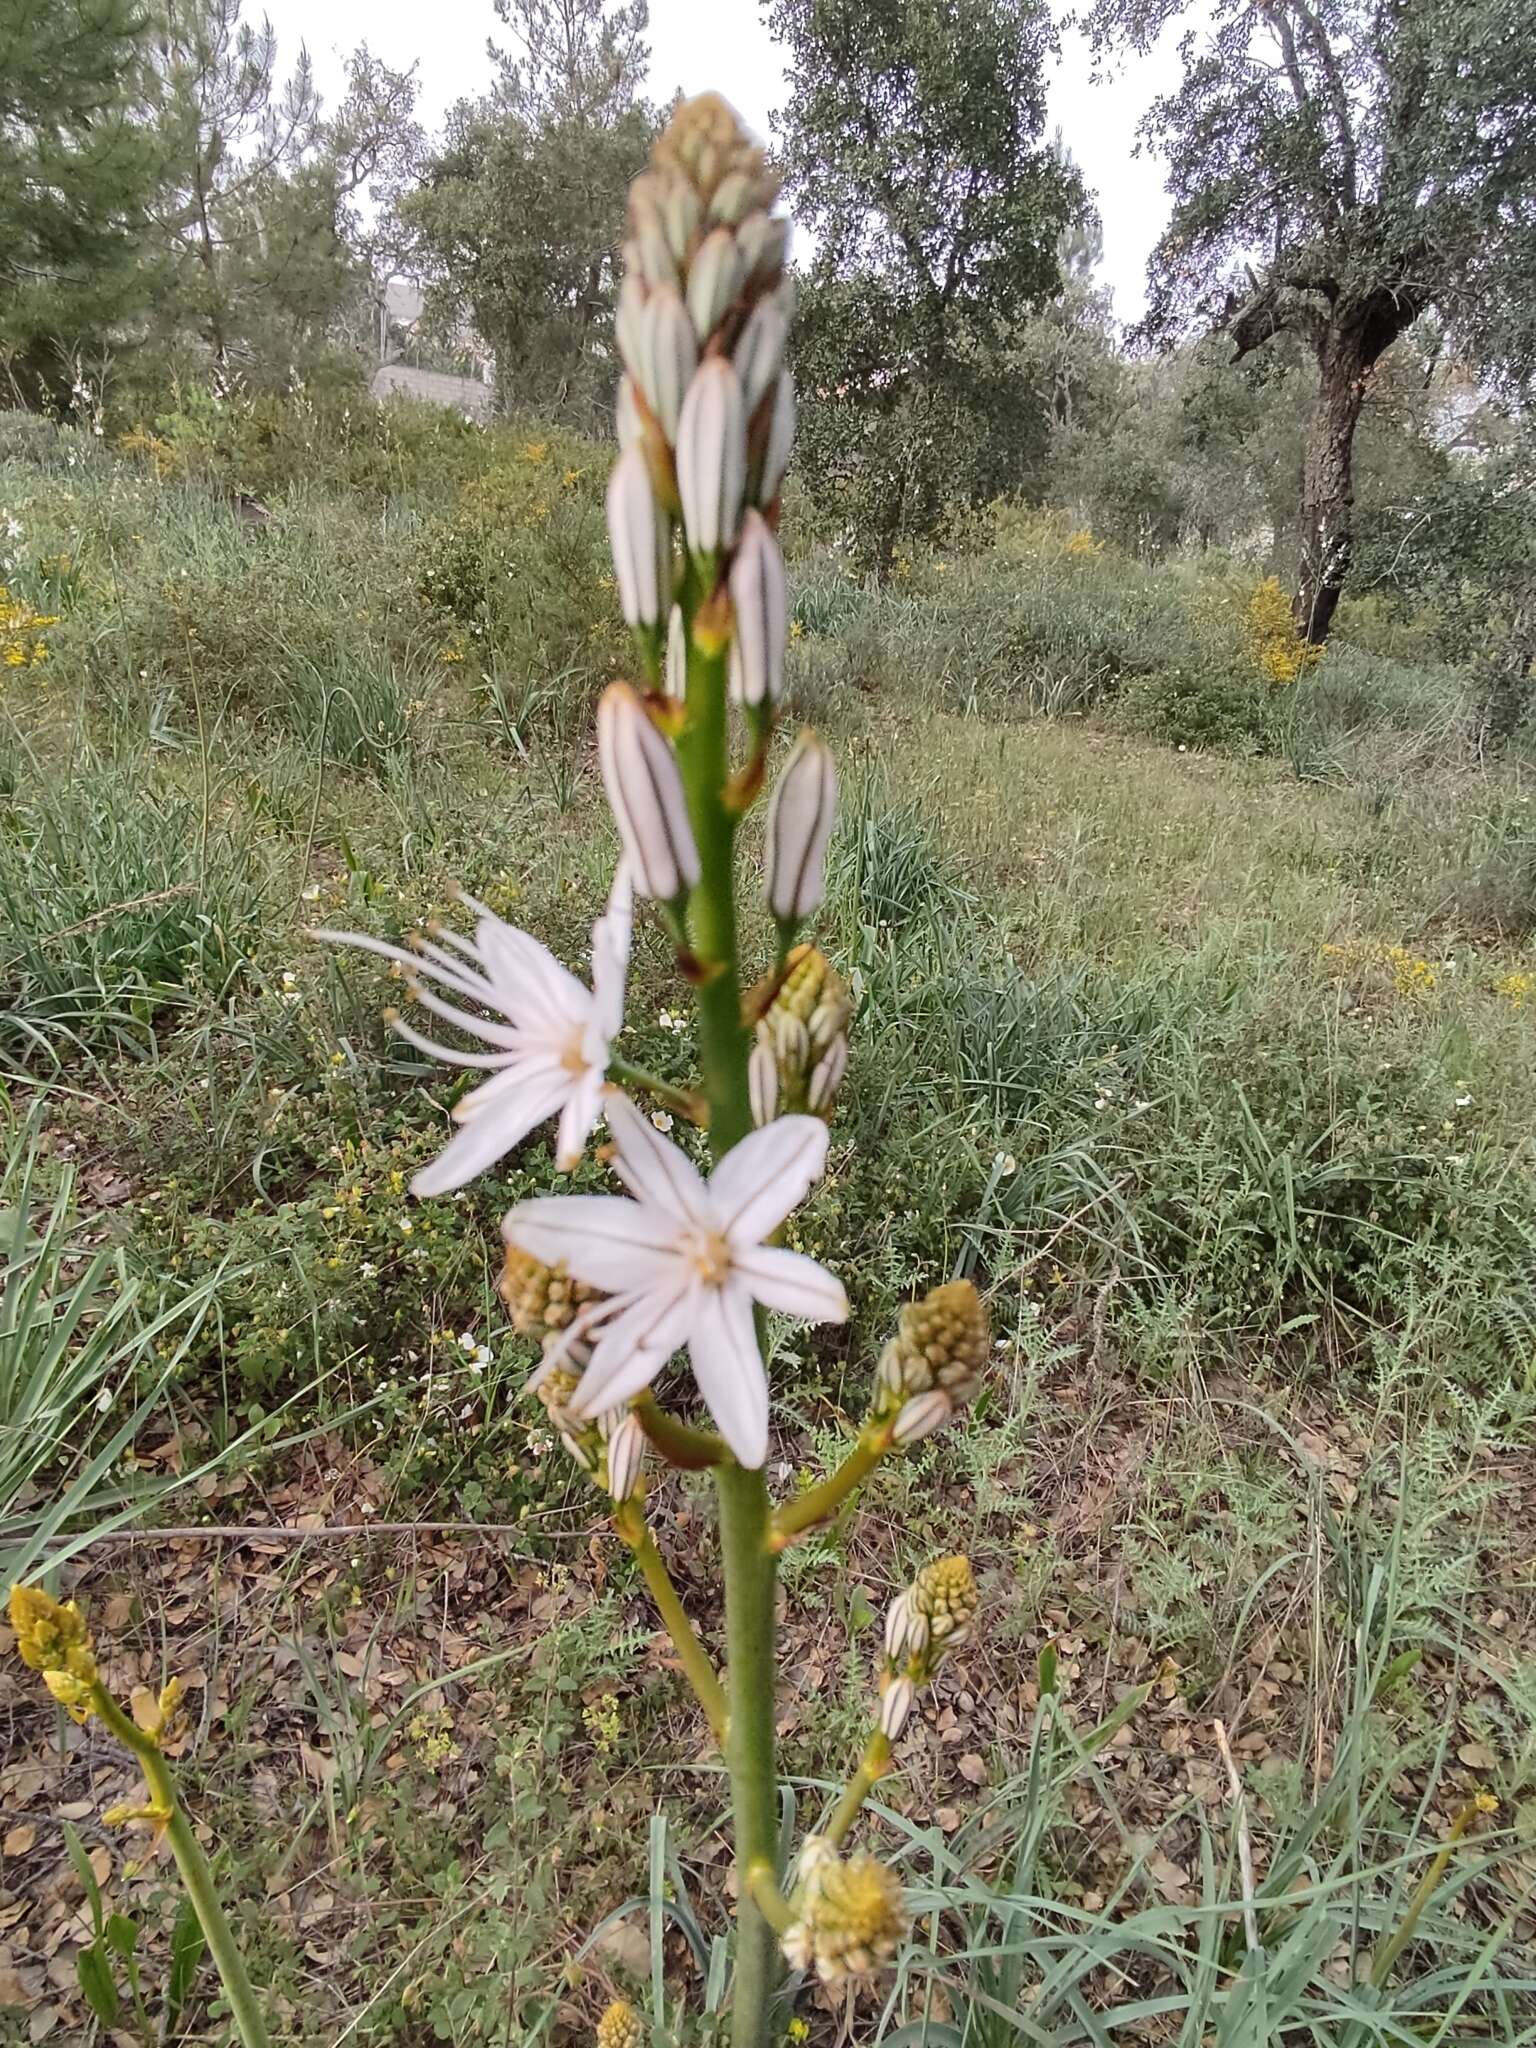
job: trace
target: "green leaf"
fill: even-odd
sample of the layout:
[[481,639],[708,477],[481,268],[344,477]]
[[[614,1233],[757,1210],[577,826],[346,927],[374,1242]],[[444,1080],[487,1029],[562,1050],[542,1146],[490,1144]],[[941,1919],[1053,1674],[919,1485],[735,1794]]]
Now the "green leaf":
[[98,1941],[103,1935],[104,1921],[101,1891],[82,1841],[74,1827],[66,1822],[62,1828],[70,1861],[85,1893],[91,1912],[95,1935]]
[[113,1913],[107,1918],[102,1933],[102,1938],[109,1948],[125,1959],[132,1956],[136,1948],[139,1930],[135,1921],[121,1913]]
[[98,1942],[78,1952],[76,1960],[77,1974],[82,1992],[92,2012],[105,2027],[115,2024],[119,2010],[120,2000],[106,1951]]

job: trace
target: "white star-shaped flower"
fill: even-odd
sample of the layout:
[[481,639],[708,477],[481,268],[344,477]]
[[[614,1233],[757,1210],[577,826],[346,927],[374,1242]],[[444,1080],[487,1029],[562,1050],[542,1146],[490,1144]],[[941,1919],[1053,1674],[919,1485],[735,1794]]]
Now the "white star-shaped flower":
[[[320,929],[311,936],[372,951],[406,969],[422,1006],[482,1041],[490,1051],[465,1051],[438,1043],[392,1015],[393,1028],[416,1047],[452,1065],[493,1069],[493,1077],[461,1098],[451,1114],[464,1127],[411,1182],[411,1192],[421,1198],[455,1190],[499,1160],[547,1118],[558,1114],[557,1165],[567,1172],[577,1164],[599,1113],[611,1046],[621,1027],[632,924],[632,890],[626,866],[620,863],[603,917],[594,925],[592,986],[590,991],[537,940],[506,923],[467,895],[461,899],[478,915],[473,941],[441,928],[409,950],[357,933]],[[471,1014],[434,990],[463,997],[491,1015]]]
[[591,1357],[569,1406],[575,1416],[591,1418],[631,1398],[685,1344],[701,1393],[728,1447],[743,1466],[761,1467],[768,1450],[768,1385],[753,1314],[756,1304],[813,1322],[846,1320],[849,1302],[837,1278],[808,1256],[764,1243],[797,1205],[824,1167],[829,1133],[820,1118],[789,1115],[749,1134],[727,1153],[707,1179],[616,1089],[608,1090],[604,1106],[616,1147],[615,1170],[635,1197],[551,1196],[520,1203],[503,1220],[507,1243],[606,1295],[577,1318],[566,1335],[592,1344]]

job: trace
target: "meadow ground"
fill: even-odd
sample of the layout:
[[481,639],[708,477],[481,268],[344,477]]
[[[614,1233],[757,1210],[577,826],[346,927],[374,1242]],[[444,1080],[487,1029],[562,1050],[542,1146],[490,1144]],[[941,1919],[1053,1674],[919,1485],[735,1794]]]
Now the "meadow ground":
[[[1269,2039],[1231,1997],[1246,1940],[1238,1843],[1251,1840],[1273,2037],[1340,2043],[1536,2039],[1532,1424],[1536,1289],[1531,1030],[1536,1011],[1536,779],[1519,744],[1493,754],[1463,678],[1408,661],[1369,610],[1319,667],[1286,674],[1255,639],[1256,578],[1225,562],[1140,567],[1022,514],[968,551],[905,561],[874,591],[805,542],[792,561],[796,700],[839,749],[845,794],[823,942],[861,1006],[829,1175],[797,1220],[798,1244],[836,1264],[855,1300],[847,1332],[780,1333],[778,1482],[834,1457],[901,1302],[957,1272],[984,1285],[998,1335],[992,1380],[972,1422],[881,1475],[858,1518],[790,1552],[780,1734],[807,1810],[844,1774],[866,1722],[872,1617],[930,1550],[968,1550],[983,1582],[986,1620],[905,1735],[876,1819],[924,1910],[893,1990],[800,2011],[817,2043]],[[298,402],[225,420],[183,415],[117,450],[25,419],[0,420],[0,795],[0,1091],[8,1158],[0,1199],[1,1505],[13,1573],[89,1533],[64,1564],[124,1685],[182,1672],[192,1701],[180,1761],[258,1979],[295,2044],[574,2041],[617,1987],[645,1995],[661,2040],[710,2041],[728,1893],[721,1777],[644,1594],[522,1383],[530,1363],[495,1298],[498,1214],[552,1171],[545,1138],[459,1197],[412,1205],[405,1182],[444,1132],[446,1076],[383,1029],[384,972],[306,939],[317,921],[398,936],[465,885],[580,964],[614,853],[587,743],[594,690],[625,658],[602,548],[602,452],[534,429],[479,431],[422,410],[327,418]],[[64,1830],[72,1824],[108,1903],[138,1920],[147,2011],[162,2013],[172,1896],[166,1868],[98,1817],[131,1783],[111,1745],[62,1721],[11,1660],[0,1673],[0,2041],[90,2039],[76,1975],[92,1907]],[[627,1056],[682,1080],[691,1052],[661,931],[640,931]],[[678,1582],[713,1635],[713,1534],[696,1487],[671,1480],[657,1519]],[[202,1979],[172,2038],[223,2039]]]

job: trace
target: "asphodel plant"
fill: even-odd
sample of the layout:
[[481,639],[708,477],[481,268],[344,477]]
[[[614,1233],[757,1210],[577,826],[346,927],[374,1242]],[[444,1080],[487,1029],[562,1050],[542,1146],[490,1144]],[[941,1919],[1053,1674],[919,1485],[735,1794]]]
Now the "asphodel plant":
[[[872,1693],[870,1737],[844,1794],[788,1869],[780,1869],[775,1727],[777,1561],[787,1544],[836,1517],[871,1471],[952,1420],[975,1394],[989,1341],[975,1288],[954,1282],[908,1308],[880,1362],[867,1415],[840,1468],[796,1497],[775,1503],[764,1475],[772,1429],[768,1318],[837,1325],[850,1314],[842,1280],[782,1242],[789,1220],[823,1171],[853,1016],[848,990],[804,929],[820,907],[838,783],[829,747],[808,729],[792,740],[766,798],[761,875],[738,877],[743,821],[764,798],[783,710],[788,614],[777,518],[796,414],[785,354],[792,295],[784,270],[788,230],[764,156],[720,98],[681,105],[631,192],[617,322],[619,451],[606,496],[618,598],[635,640],[635,678],[608,687],[596,710],[596,752],[621,851],[607,906],[593,933],[590,983],[469,897],[472,935],[434,925],[404,948],[344,931],[319,935],[385,955],[428,1022],[391,1021],[419,1049],[483,1077],[454,1104],[455,1136],[412,1185],[424,1198],[460,1188],[554,1118],[558,1169],[577,1166],[601,1122],[620,1194],[554,1194],[520,1203],[504,1218],[504,1295],[516,1328],[543,1348],[532,1384],[573,1460],[610,1499],[614,1531],[632,1551],[729,1768],[739,1884],[730,2031],[736,2048],[780,2038],[789,1970],[835,1983],[890,1959],[907,1923],[895,1874],[844,1843],[870,1790],[887,1770],[919,1690],[972,1625],[977,1590],[964,1558],[937,1560],[895,1601]],[[647,1517],[647,1468],[656,1460],[711,1475],[718,1502],[727,1655],[717,1670],[672,1581]],[[632,1066],[618,1052],[636,897],[666,931],[697,1017],[698,1087],[678,1089]],[[740,943],[739,890],[760,896],[775,943],[750,976]],[[598,2030],[604,2045],[639,2041],[638,2017],[614,2006]],[[684,1413],[688,1376],[663,1372],[682,1354],[711,1426]],[[663,1134],[681,1115],[700,1130],[690,1145]],[[430,1019],[457,1029],[464,1045],[432,1036]]]

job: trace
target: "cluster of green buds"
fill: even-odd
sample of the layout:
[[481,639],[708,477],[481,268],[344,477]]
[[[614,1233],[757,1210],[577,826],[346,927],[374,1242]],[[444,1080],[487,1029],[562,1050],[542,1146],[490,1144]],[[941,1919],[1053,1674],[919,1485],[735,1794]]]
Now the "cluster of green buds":
[[605,2009],[595,2028],[595,2048],[643,2048],[644,2034],[642,2023],[633,2006],[624,2000],[615,2000]]
[[918,1687],[932,1681],[946,1653],[967,1641],[979,1606],[979,1594],[972,1568],[966,1556],[956,1554],[933,1560],[920,1570],[912,1585],[895,1598],[887,1612],[880,1686],[879,1730],[889,1742],[898,1739],[910,1714]]
[[945,1426],[977,1396],[989,1353],[990,1331],[986,1310],[972,1281],[958,1279],[935,1288],[900,1312],[896,1334],[885,1347],[877,1369],[875,1419],[891,1424],[893,1444],[907,1448]]
[[847,1030],[853,1010],[849,992],[818,947],[807,944],[794,948],[788,956],[786,970],[770,1005],[756,1023],[756,1036],[748,1066],[754,1122],[762,1126],[781,1114],[809,1112],[830,1119],[848,1064]]
[[613,1407],[591,1420],[578,1419],[569,1410],[579,1382],[579,1373],[563,1365],[553,1365],[536,1377],[534,1388],[565,1449],[577,1466],[618,1504],[642,1491],[647,1440],[639,1419],[628,1406]]
[[798,1881],[791,1903],[793,1918],[780,1940],[786,1957],[794,1968],[813,1970],[823,1983],[834,1988],[850,1978],[868,1976],[893,1960],[911,1922],[904,1893],[896,1873],[865,1851],[843,1858],[825,1837],[813,1835],[805,1840],[798,1865]]

